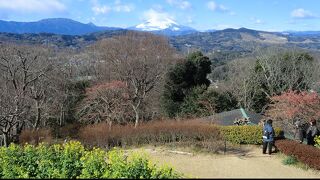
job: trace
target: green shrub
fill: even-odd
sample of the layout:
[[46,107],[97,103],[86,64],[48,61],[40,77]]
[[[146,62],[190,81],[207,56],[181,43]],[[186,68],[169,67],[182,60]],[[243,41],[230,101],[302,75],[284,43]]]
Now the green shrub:
[[11,144],[7,148],[3,147],[1,149],[0,165],[2,172],[0,173],[3,179],[4,178],[11,178],[9,179],[16,178],[27,178],[27,175],[26,175],[23,167],[19,166],[22,162],[23,158],[19,158],[23,156],[23,152],[21,147],[17,145]]
[[62,164],[60,158],[63,150],[62,146],[58,144],[50,146],[46,145],[48,144],[41,143],[35,148],[37,152],[38,160],[38,164],[37,162],[38,168],[36,177],[39,178],[64,178],[64,177],[61,172],[62,166]]
[[145,155],[137,153],[126,155],[120,150],[116,149],[109,151],[108,153],[100,149],[96,148],[92,150],[86,150],[78,141],[71,141],[62,145],[51,145],[51,146],[42,143],[37,146],[30,145],[26,145],[23,147],[13,144],[8,147],[0,147],[0,178],[82,178],[177,178],[182,176],[178,174],[171,168],[167,167],[158,167],[149,160]]
[[82,163],[82,171],[80,177],[81,178],[96,178],[103,177],[104,173],[107,172],[108,168],[106,160],[107,153],[104,151],[98,148],[95,148],[91,151],[89,151],[85,152],[84,156],[80,159]]
[[314,139],[316,148],[317,147],[320,148],[320,135],[318,137],[317,135]]
[[296,157],[292,156],[288,156],[281,162],[285,165],[290,165],[297,164],[298,161]]
[[126,158],[124,155],[123,151],[119,150],[113,150],[115,151],[110,151],[107,156],[108,161],[109,171],[106,171],[106,173],[104,175],[105,178],[117,178],[115,177],[125,178],[129,176],[129,175],[127,172],[127,167]]
[[[221,126],[219,127],[220,131],[226,140],[233,143],[238,144],[262,144],[262,139],[263,129],[261,126],[257,125],[246,125],[242,126]],[[278,137],[280,136],[281,130],[280,128],[275,128],[275,133],[277,138]]]
[[37,169],[38,167],[37,162],[39,159],[37,152],[33,145],[26,145],[23,150],[22,154],[23,158],[21,158],[21,161],[22,167],[25,167],[25,176],[28,177],[35,177],[37,173]]
[[70,142],[64,145],[63,152],[61,155],[60,161],[62,162],[62,176],[67,177],[76,178],[78,174],[82,173],[81,172],[81,163],[80,159],[83,155],[85,151],[83,146],[82,146],[80,142],[72,141],[70,141]]

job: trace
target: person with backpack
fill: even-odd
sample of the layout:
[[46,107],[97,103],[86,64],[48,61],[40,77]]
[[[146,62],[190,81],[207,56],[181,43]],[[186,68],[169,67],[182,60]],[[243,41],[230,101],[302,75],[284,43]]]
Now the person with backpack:
[[316,120],[311,120],[310,123],[310,125],[307,131],[306,130],[306,134],[307,144],[310,145],[314,146],[315,145],[315,141],[314,140],[315,136],[319,135],[319,130],[316,125]]
[[275,133],[273,128],[272,125],[272,120],[270,119],[268,119],[264,125],[263,128],[263,154],[266,154],[267,146],[268,148],[268,153],[270,156],[272,152],[272,148],[274,143],[274,137]]

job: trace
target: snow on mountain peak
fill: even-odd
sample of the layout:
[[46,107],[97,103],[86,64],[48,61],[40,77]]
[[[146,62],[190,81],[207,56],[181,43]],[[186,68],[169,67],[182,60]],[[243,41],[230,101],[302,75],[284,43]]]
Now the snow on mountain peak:
[[175,26],[179,26],[167,13],[163,12],[159,12],[152,9],[151,9],[144,13],[145,18],[147,19],[145,23],[140,24],[135,27],[144,31],[152,31],[161,30],[169,28],[172,28],[172,30],[179,30],[179,28]]
[[181,29],[177,27],[173,27],[174,32],[175,31],[179,31]]

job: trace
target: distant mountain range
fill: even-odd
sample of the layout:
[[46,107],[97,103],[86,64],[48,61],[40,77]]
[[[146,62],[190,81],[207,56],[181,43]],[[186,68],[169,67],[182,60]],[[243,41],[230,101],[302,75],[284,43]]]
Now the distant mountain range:
[[[39,21],[33,22],[24,22],[6,21],[0,20],[0,32],[13,33],[21,34],[26,33],[51,33],[65,35],[82,35],[97,32],[108,30],[119,30],[123,28],[97,26],[92,23],[86,24],[69,19],[63,18],[51,18],[49,19],[44,19]],[[193,33],[198,31],[190,27],[180,25],[173,21],[169,19],[167,21],[162,23],[161,25],[148,21],[142,24],[136,25],[137,26],[127,28],[128,30],[147,31],[162,35],[169,36],[183,35]]]
[[91,23],[87,24],[80,23],[69,19],[47,19],[36,22],[23,23],[0,21],[0,43],[9,42],[23,44],[32,44],[47,45],[59,48],[82,48],[95,42],[100,39],[124,34],[129,31],[146,31],[157,34],[166,35],[171,45],[180,51],[185,52],[192,50],[197,49],[210,54],[224,53],[228,56],[232,54],[236,55],[249,53],[260,47],[277,46],[288,48],[299,48],[320,51],[320,31],[312,31],[298,32],[294,31],[278,32],[271,32],[261,31],[243,28],[237,29],[211,30],[203,32],[196,31],[195,29],[180,25],[173,21],[168,20],[159,24],[150,21],[125,29],[109,27],[98,27]]
[[299,32],[299,34],[290,32],[285,33],[283,32],[274,32],[260,31],[244,28],[234,29],[231,28],[227,29],[210,32],[201,32],[179,36],[170,39],[171,44],[179,50],[181,51],[185,51],[191,48],[195,49],[199,49],[203,51],[203,52],[212,53],[219,51],[238,52],[242,53],[245,52],[251,52],[258,48],[262,48],[270,46],[276,46],[288,48],[300,48],[319,51],[320,49],[320,33],[307,33]]
[[[146,31],[161,35],[170,36],[180,36],[187,35],[200,32],[193,28],[186,26],[181,25],[171,19],[165,19],[159,22],[151,19],[132,27],[126,28],[111,27],[97,26],[92,23],[87,23],[87,24],[65,18],[50,18],[34,22],[24,22],[6,21],[0,20],[0,32],[21,34],[28,33],[38,34],[39,33],[50,33],[64,35],[84,35],[92,33],[105,31],[110,30],[125,30]],[[285,31],[280,33],[285,35],[302,36],[310,36],[319,35],[320,31]],[[206,33],[213,33],[219,30],[210,29],[203,32]],[[228,32],[228,29],[223,30]]]
[[0,32],[15,33],[21,34],[26,33],[50,33],[68,35],[81,35],[96,32],[108,30],[114,30],[119,29],[121,28],[107,27],[101,27],[97,26],[92,23],[85,24],[70,19],[62,18],[53,18],[49,19],[45,19],[35,22],[22,22],[8,21],[4,21],[0,20]]

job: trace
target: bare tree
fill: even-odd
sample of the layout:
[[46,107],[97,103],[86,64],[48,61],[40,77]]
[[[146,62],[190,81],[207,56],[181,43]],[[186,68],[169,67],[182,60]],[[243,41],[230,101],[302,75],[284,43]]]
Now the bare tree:
[[126,93],[126,86],[124,82],[118,81],[113,81],[113,82],[98,84],[86,89],[86,96],[83,100],[78,106],[77,115],[78,113],[79,121],[82,122],[91,124],[93,123],[108,122],[110,129],[113,122],[120,123],[124,123],[131,118],[132,114],[132,110],[128,101],[128,96]]
[[255,53],[253,58],[247,58],[237,59],[228,64],[228,70],[227,81],[223,83],[226,87],[229,90],[234,94],[242,107],[260,112],[264,112],[271,97],[275,95],[278,95],[283,92],[289,90],[295,90],[302,91],[311,89],[317,77],[317,71],[319,64],[311,55],[302,51],[294,50],[276,49],[272,48],[265,50],[259,50]]
[[108,70],[110,70],[107,78],[121,81],[126,83],[127,89],[127,93],[129,97],[129,101],[132,108],[135,113],[135,126],[137,126],[141,117],[141,112],[145,103],[146,98],[151,94],[150,92],[159,84],[165,73],[165,70],[169,64],[173,62],[174,51],[170,46],[165,38],[147,33],[140,33],[130,32],[124,36],[120,36],[103,40],[97,43],[94,47],[101,55],[100,61],[107,64]]
[[231,61],[233,62],[228,63],[228,72],[226,81],[222,83],[224,87],[227,91],[229,91],[236,97],[238,102],[239,102],[239,106],[240,106],[247,109],[252,109],[254,105],[254,101],[253,100],[257,94],[259,88],[257,83],[257,79],[254,72],[254,59],[252,58],[241,58],[243,59],[238,59]]
[[[7,145],[14,136],[18,135],[27,121],[28,112],[30,112],[31,106],[29,102],[30,89],[43,77],[50,68],[44,63],[48,61],[49,50],[40,47],[18,46],[8,44],[0,47],[0,78],[2,82],[1,91],[0,116],[1,118],[0,126],[4,141],[4,145]],[[35,98],[38,99],[42,95],[35,93],[37,94]],[[37,112],[36,117],[40,118]],[[35,122],[37,124],[40,119]]]
[[256,72],[259,77],[259,80],[262,87],[261,89],[265,95],[269,98],[287,90],[308,90],[311,86],[314,81],[315,76],[315,72],[318,66],[318,65],[310,54],[296,50],[289,50],[283,51],[280,49],[269,49],[266,51],[262,51],[258,52],[256,64]]

